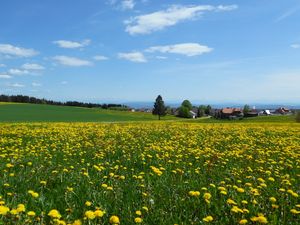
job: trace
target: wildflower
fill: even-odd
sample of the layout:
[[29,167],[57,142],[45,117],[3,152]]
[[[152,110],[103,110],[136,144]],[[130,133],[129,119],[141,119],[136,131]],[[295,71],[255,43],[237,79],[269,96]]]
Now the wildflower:
[[0,215],[6,215],[10,210],[8,207],[4,206],[0,206]]
[[72,225],[82,225],[82,224],[81,220],[75,220]]
[[236,190],[240,193],[244,193],[246,191],[242,188],[237,188]]
[[19,214],[18,213],[17,209],[12,209],[11,211],[10,209],[10,214],[15,215]]
[[135,215],[141,216],[142,215],[141,211],[137,210],[135,213],[137,214]]
[[137,217],[134,219],[135,223],[142,223],[143,220],[141,219],[143,218]]
[[26,214],[29,216],[33,217],[37,214],[33,211],[30,211]]
[[109,220],[109,223],[114,224],[120,224],[120,221],[118,216],[111,216]]
[[18,204],[17,209],[17,210],[20,214],[20,212],[25,212],[26,208],[25,210],[25,205],[23,204]]
[[290,212],[293,214],[300,214],[300,211],[299,211],[295,209],[291,209]]
[[105,212],[99,209],[98,209],[94,211],[94,215],[97,217],[103,217],[105,213]]
[[94,212],[90,210],[89,210],[85,212],[85,216],[89,219],[91,220],[95,219],[96,216]]
[[270,202],[275,203],[277,201],[275,197],[271,197],[269,198]]
[[234,206],[231,208],[231,212],[238,213],[243,213],[243,210],[237,207],[238,206]]
[[49,216],[53,218],[59,218],[57,219],[61,218],[61,215],[58,210],[54,209],[53,209],[48,213],[48,217]]
[[204,193],[203,197],[207,203],[210,203],[211,195],[211,194],[207,192],[205,193]]
[[243,225],[247,223],[248,222],[247,219],[243,219],[239,221],[239,224]]
[[195,197],[196,197],[200,196],[200,192],[198,191],[189,191],[189,195]]
[[147,213],[149,211],[148,207],[144,206],[141,208],[144,209]]
[[233,200],[232,199],[228,199],[227,202],[228,204],[233,205],[237,205],[237,203]]
[[268,222],[266,217],[265,217],[261,214],[260,213],[257,217],[253,217],[252,216],[251,221],[260,223],[265,224],[269,223]]
[[209,222],[213,221],[213,217],[212,216],[208,216],[202,219],[204,222]]
[[87,206],[91,206],[93,204],[89,201],[86,201],[85,204]]

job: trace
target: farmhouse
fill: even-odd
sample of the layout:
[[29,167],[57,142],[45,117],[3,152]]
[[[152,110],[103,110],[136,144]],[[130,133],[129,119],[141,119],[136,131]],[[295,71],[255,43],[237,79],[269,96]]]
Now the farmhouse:
[[197,117],[197,113],[195,113],[195,112],[191,110],[190,112],[191,118],[195,119]]
[[221,118],[225,118],[232,119],[239,118],[243,117],[243,113],[241,109],[239,108],[232,108],[226,107],[228,108],[224,108],[220,110],[220,116]]
[[281,107],[277,109],[276,112],[276,113],[283,114],[288,114],[292,112],[288,109],[284,107]]

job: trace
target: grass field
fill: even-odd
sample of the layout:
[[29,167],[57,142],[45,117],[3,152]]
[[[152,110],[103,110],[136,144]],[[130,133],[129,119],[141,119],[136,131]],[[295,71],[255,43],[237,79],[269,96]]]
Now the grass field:
[[[131,112],[97,109],[93,109],[77,107],[60,106],[42,105],[30,104],[8,103],[0,103],[0,122],[114,122],[147,121],[156,121],[157,117],[152,115],[151,113]],[[186,122],[199,123],[250,123],[259,122],[257,123],[265,122],[278,123],[276,122],[285,123],[295,123],[295,116],[264,116],[252,118],[246,118],[242,120],[219,120],[212,118],[184,119],[169,115],[161,118],[164,120],[173,121],[173,120]]]
[[299,200],[300,188],[300,124],[273,123],[248,124],[201,124],[160,122],[162,123],[139,122],[139,123],[106,124],[98,123],[6,123],[0,125],[0,178],[0,224],[70,224],[74,225],[85,224],[140,224],[157,225],[174,224],[183,225],[212,223],[220,225],[229,224],[300,224],[300,204]]
[[[9,103],[10,104],[2,103],[0,106],[0,122],[107,122],[130,121],[146,121],[157,120],[157,118],[150,113],[130,112],[119,111],[99,109],[93,109],[77,107],[59,106],[54,106],[48,105]],[[167,117],[161,118],[164,120],[177,119],[168,115]]]

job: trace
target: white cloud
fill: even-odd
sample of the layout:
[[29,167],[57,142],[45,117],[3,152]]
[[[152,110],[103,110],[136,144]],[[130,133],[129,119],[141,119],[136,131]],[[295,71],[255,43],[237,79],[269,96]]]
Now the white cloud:
[[130,60],[129,61],[141,63],[147,62],[147,60],[144,55],[140,52],[131,52],[129,53],[119,53],[118,56],[120,59]]
[[68,82],[66,81],[62,81],[61,84],[64,85],[68,84]]
[[84,60],[78,58],[66,56],[56,56],[52,58],[58,62],[58,63],[62,65],[75,67],[84,66],[90,66],[93,64],[90,61]]
[[8,72],[13,75],[22,75],[29,74],[29,71],[27,70],[13,69],[9,69],[9,71]]
[[34,82],[32,84],[33,87],[38,87],[42,86],[42,84]]
[[43,70],[46,69],[42,66],[38,64],[32,64],[26,63],[22,65],[22,69],[29,70]]
[[7,74],[0,74],[0,79],[9,79],[13,77]]
[[300,44],[293,44],[289,47],[297,49],[300,48]]
[[0,64],[0,67],[6,67],[6,65],[4,64]]
[[34,56],[38,54],[38,52],[32,49],[28,49],[15,46],[8,44],[0,44],[0,54],[8,55],[8,56],[25,57],[30,57]]
[[106,2],[110,5],[114,6],[115,9],[120,10],[131,10],[135,7],[136,3],[136,1],[134,0],[109,0]]
[[168,58],[164,56],[156,56],[157,59],[163,59],[163,60]]
[[121,6],[123,10],[133,9],[135,5],[135,4],[134,0],[122,0]]
[[25,85],[17,83],[13,83],[15,84],[9,84],[7,85],[11,87],[20,88],[25,87]]
[[77,42],[65,40],[61,40],[55,41],[53,43],[58,45],[59,47],[64,48],[72,49],[77,48],[82,48],[88,46],[91,42],[91,40],[87,39],[84,40],[80,42]]
[[213,11],[217,12],[222,11],[228,11],[236,9],[238,5],[217,6],[207,5],[185,6],[178,5],[174,5],[163,11],[158,11],[148,14],[137,16],[125,21],[126,27],[125,31],[132,35],[139,34],[148,34],[157,31],[162,30],[167,27],[176,25],[177,23],[188,20],[194,19],[200,16],[207,11]]
[[97,55],[93,57],[94,60],[99,61],[108,60],[109,58],[105,56],[99,55]]
[[170,53],[181,54],[187,56],[193,56],[200,55],[202,54],[211,52],[213,49],[203,45],[201,45],[197,43],[183,43],[181,44],[170,45],[160,46],[155,46],[151,47],[146,50],[148,52],[153,52]]

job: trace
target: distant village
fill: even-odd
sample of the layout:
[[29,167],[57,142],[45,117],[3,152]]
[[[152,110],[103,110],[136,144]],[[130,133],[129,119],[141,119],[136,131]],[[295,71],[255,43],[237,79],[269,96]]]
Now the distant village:
[[[294,114],[294,111],[289,109],[285,107],[280,107],[276,109],[256,109],[254,105],[251,109],[247,104],[244,108],[227,107],[219,109],[214,109],[209,106],[205,107],[210,109],[207,110],[207,109],[202,112],[201,111],[201,107],[197,107],[193,106],[189,112],[189,114],[188,118],[197,119],[195,118],[204,117],[213,117],[219,119],[223,119],[236,120],[245,118],[250,117],[264,116],[285,115],[290,115]],[[153,108],[130,108],[128,109],[132,112],[137,112],[152,113]],[[179,113],[179,108],[175,108],[167,107],[167,114],[176,116],[180,116]]]

